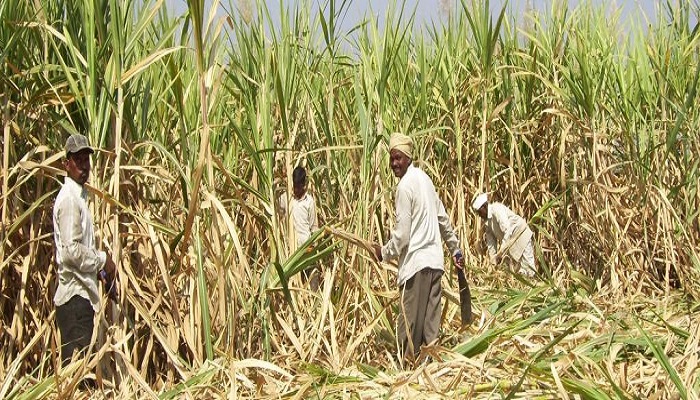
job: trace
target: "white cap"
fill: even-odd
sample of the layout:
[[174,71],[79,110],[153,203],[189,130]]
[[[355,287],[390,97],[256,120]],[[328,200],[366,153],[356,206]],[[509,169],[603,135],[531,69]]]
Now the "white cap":
[[474,200],[472,204],[472,208],[475,210],[479,210],[484,204],[488,202],[488,197],[487,193],[480,193]]

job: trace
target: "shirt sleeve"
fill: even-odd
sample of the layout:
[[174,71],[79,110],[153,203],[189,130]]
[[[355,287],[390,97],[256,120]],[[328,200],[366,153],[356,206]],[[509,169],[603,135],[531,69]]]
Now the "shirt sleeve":
[[455,255],[460,249],[459,248],[460,243],[458,238],[454,231],[453,227],[447,214],[444,205],[441,200],[438,199],[438,220],[441,236],[443,240],[447,245],[451,255]]
[[391,238],[381,249],[383,260],[390,260],[398,257],[405,250],[408,245],[411,225],[411,201],[409,191],[399,186],[397,192],[395,204],[396,210],[396,224],[391,234]]
[[286,216],[288,211],[287,196],[283,193],[277,198],[278,214],[282,216]]
[[497,244],[496,239],[491,229],[487,227],[484,233],[488,253],[490,258],[492,262],[495,262],[495,256],[497,252]]
[[57,207],[57,218],[60,242],[55,244],[62,247],[62,257],[61,264],[65,267],[74,269],[84,273],[88,273],[92,272],[97,273],[99,269],[103,267],[106,261],[106,253],[93,248],[89,248],[82,243],[84,234],[81,222],[79,205],[74,202],[64,201]]
[[318,226],[317,213],[315,205],[315,201],[313,197],[311,199],[309,210],[310,234],[318,230]]
[[504,236],[502,240],[502,244],[508,243],[516,228],[520,223],[521,218],[516,214],[511,211],[507,206],[501,205],[496,213],[497,221]]

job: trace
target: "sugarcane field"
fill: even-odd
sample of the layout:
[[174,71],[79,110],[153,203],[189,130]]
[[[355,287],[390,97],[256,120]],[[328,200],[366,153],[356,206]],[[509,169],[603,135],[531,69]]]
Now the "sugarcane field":
[[698,0],[637,1],[379,0],[0,0],[0,181],[0,399],[683,399],[700,400],[700,4]]

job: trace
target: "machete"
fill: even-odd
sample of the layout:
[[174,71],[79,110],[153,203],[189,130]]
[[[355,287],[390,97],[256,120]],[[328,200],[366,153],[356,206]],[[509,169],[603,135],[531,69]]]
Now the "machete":
[[467,326],[471,323],[472,316],[471,299],[470,290],[464,273],[463,268],[456,267],[457,272],[459,291],[462,327]]

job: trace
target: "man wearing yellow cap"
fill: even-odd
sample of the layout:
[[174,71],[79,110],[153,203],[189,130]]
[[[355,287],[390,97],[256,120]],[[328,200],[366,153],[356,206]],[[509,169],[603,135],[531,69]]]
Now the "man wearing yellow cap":
[[449,220],[443,204],[437,195],[434,185],[430,177],[420,169],[412,165],[413,153],[413,142],[411,138],[398,132],[390,137],[390,166],[395,176],[400,179],[397,186],[395,203],[396,211],[396,221],[389,240],[383,247],[378,244],[374,245],[375,255],[380,261],[398,258],[398,284],[401,294],[401,307],[398,320],[397,335],[401,354],[406,357],[413,358],[419,353],[421,345],[428,344],[437,339],[440,327],[440,317],[441,279],[444,269],[444,258],[441,242],[445,241],[458,267],[463,269],[464,263],[459,241]]
[[484,222],[485,230],[484,234],[490,259],[495,264],[500,264],[506,254],[517,264],[519,273],[528,277],[533,277],[535,273],[535,265],[532,241],[533,233],[529,228],[525,220],[503,204],[498,202],[489,203],[487,193],[481,193],[473,200],[472,207]]

